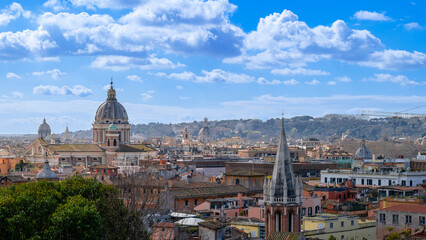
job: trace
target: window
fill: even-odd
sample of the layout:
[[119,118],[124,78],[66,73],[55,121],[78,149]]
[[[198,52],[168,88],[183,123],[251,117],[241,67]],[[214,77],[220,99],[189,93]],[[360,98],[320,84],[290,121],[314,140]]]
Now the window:
[[324,180],[325,183],[327,183],[327,177],[325,177]]
[[302,208],[302,216],[305,216],[306,214],[306,208]]
[[420,216],[419,219],[419,224],[422,226],[424,226],[426,221],[425,222],[425,217],[424,216]]
[[364,185],[364,179],[361,179],[361,185]]
[[391,186],[392,184],[391,180],[388,180],[388,185]]
[[402,180],[401,183],[402,186],[406,186],[406,181],[404,180]]
[[354,220],[351,220],[351,226],[354,226]]
[[410,225],[411,225],[412,221],[412,216],[410,215],[406,215],[406,217],[405,224]]
[[410,180],[410,186],[413,186],[413,182],[414,181]]
[[82,158],[79,158],[76,160],[81,161],[82,161]]
[[308,210],[308,216],[312,216],[312,207],[309,207]]
[[381,179],[378,180],[378,185],[381,186]]
[[330,223],[330,229],[334,228],[333,227],[333,223]]
[[62,161],[66,161],[66,159],[64,158],[61,159]]
[[399,216],[395,214],[393,214],[392,217],[392,224],[398,226],[399,225],[398,220]]
[[198,200],[196,198],[194,201],[194,205],[198,205]]
[[345,222],[341,221],[341,227],[344,227],[344,223]]
[[379,217],[379,222],[382,223],[384,224],[382,225],[386,225],[386,215],[384,214],[380,214]]
[[185,200],[185,206],[188,206],[188,200]]

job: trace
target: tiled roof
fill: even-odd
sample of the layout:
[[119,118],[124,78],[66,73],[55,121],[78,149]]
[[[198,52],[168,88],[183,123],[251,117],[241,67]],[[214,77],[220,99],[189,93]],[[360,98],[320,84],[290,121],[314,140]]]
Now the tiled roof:
[[404,212],[421,213],[426,214],[426,205],[408,204],[398,204],[400,205],[395,205],[390,207],[378,210],[379,211],[387,211],[400,212]]
[[225,173],[224,175],[229,176],[262,176],[262,177],[266,175],[263,173],[261,173],[249,170],[236,170],[238,171],[233,171]]
[[146,145],[142,144],[127,144],[129,145],[124,145],[120,146],[120,149],[116,152],[143,152],[156,151],[155,149],[151,148]]
[[283,232],[271,232],[267,238],[265,239],[268,240],[294,240],[305,239],[301,233]]
[[102,152],[105,151],[101,149],[98,145],[94,144],[54,144],[46,146],[49,148],[49,149],[55,152]]
[[201,222],[197,225],[204,227],[206,227],[213,230],[219,229],[228,226],[224,223],[222,223],[218,221],[203,221],[205,222]]
[[223,186],[218,187],[218,186],[213,187],[187,188],[174,189],[170,191],[175,197],[180,198],[202,197],[217,196],[221,196],[248,192],[248,189],[242,186],[238,185],[230,185],[226,186],[227,185]]

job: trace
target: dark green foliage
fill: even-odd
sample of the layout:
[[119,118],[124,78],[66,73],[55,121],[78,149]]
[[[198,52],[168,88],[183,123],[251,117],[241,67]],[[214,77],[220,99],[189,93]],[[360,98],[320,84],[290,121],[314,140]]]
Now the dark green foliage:
[[127,225],[126,221],[128,212],[123,203],[118,197],[118,191],[111,186],[102,184],[93,179],[88,179],[80,177],[74,177],[62,181],[54,182],[45,181],[33,182],[7,187],[0,189],[0,230],[2,239],[115,239],[131,239],[126,237],[129,233],[117,227]]

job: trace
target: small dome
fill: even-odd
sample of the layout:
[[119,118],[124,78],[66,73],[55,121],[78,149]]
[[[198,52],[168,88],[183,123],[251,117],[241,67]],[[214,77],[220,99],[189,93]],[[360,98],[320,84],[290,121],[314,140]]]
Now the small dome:
[[98,107],[95,117],[95,123],[109,123],[122,124],[120,123],[127,124],[128,122],[128,116],[126,110],[123,105],[118,102],[116,98],[116,92],[111,83],[111,87],[108,91],[108,95],[107,100]]
[[51,129],[49,125],[49,123],[48,125],[45,118],[44,118],[42,123],[40,125],[38,129],[38,136],[41,138],[45,138],[49,135],[51,134]]
[[365,143],[365,139],[362,139],[361,147],[356,151],[355,155],[355,159],[372,159],[372,154],[370,150],[366,147]]
[[116,125],[112,124],[110,124],[108,128],[108,130],[111,130],[116,131],[117,129]]

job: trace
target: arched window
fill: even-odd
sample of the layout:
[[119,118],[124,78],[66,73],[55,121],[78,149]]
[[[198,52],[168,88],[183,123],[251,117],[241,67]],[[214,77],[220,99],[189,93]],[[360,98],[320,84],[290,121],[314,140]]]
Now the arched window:
[[113,145],[116,146],[117,146],[117,140],[115,138],[114,141]]
[[97,161],[98,159],[97,158],[93,158],[93,161]]
[[275,232],[281,232],[282,230],[282,217],[281,212],[277,211],[276,213],[275,211],[275,222],[276,226],[275,227]]
[[235,183],[237,184],[235,185],[240,185],[240,179],[236,179]]
[[81,161],[82,161],[82,158],[79,158],[76,160]]

